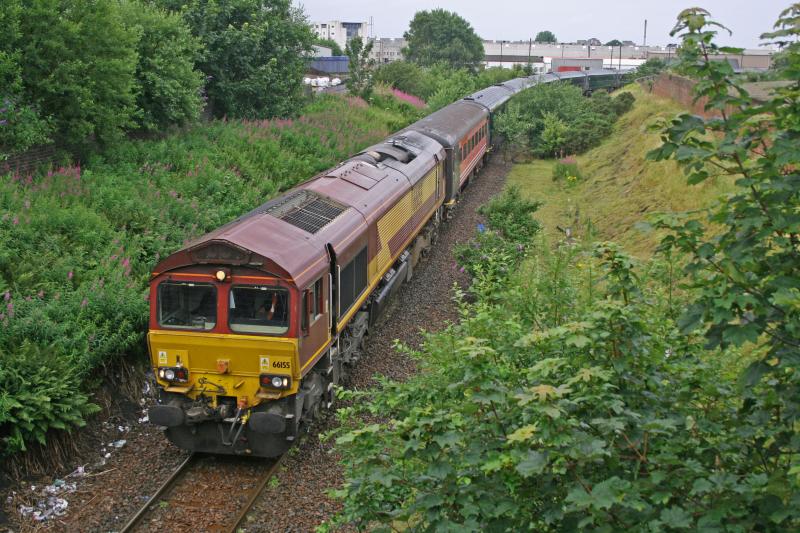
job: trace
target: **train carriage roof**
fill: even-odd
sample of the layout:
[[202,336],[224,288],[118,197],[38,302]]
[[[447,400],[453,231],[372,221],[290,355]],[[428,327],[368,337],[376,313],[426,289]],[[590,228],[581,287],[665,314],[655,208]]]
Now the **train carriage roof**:
[[505,103],[514,95],[514,91],[503,85],[494,85],[476,92],[464,98],[464,100],[473,101],[487,107],[491,113],[494,111]]
[[452,148],[483,120],[487,119],[489,112],[485,107],[477,103],[466,100],[459,100],[429,115],[407,127],[399,133],[404,133],[410,131],[415,131],[433,138],[439,142],[446,148]]
[[566,72],[551,73],[555,76],[560,80],[565,81],[577,78],[582,79],[586,78],[586,73],[579,71],[564,71]]
[[537,83],[537,76],[531,76],[529,77],[525,77],[515,78],[502,83],[502,85],[506,87],[514,93],[518,93],[533,86]]
[[561,80],[560,79],[556,74],[552,73],[546,73],[548,74],[541,75],[539,78],[539,83],[549,83],[557,81]]

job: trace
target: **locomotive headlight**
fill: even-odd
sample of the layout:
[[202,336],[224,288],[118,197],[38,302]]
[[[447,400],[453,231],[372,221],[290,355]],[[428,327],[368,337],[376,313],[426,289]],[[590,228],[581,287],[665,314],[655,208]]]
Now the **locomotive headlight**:
[[189,372],[187,368],[183,367],[162,367],[158,369],[157,374],[160,379],[171,382],[181,382],[183,383],[188,382],[189,376]]
[[276,389],[291,389],[291,379],[289,376],[281,375],[261,374],[259,380],[261,387]]
[[215,275],[216,279],[220,282],[223,282],[226,278],[226,272],[223,270],[218,270]]

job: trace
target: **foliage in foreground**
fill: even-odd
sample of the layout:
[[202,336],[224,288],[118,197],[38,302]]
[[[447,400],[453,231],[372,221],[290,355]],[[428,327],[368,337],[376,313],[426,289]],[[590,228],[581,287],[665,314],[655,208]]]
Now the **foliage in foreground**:
[[[800,529],[800,320],[798,235],[800,223],[797,98],[800,94],[800,50],[795,40],[800,3],[786,11],[769,37],[785,41],[791,52],[786,73],[794,82],[767,104],[756,106],[743,91],[736,91],[727,64],[710,62],[706,54],[715,50],[708,12],[697,9],[682,12],[676,31],[684,33],[683,69],[701,79],[697,90],[719,114],[717,118],[677,117],[664,132],[664,144],[653,156],[678,160],[693,183],[719,172],[738,176],[736,193],[706,212],[707,218],[659,217],[657,225],[672,232],[663,242],[665,257],[638,264],[612,243],[599,243],[589,251],[573,245],[536,249],[519,270],[507,250],[530,245],[526,238],[493,226],[490,208],[488,231],[508,243],[483,247],[480,254],[461,254],[474,278],[475,305],[462,305],[462,321],[443,333],[429,335],[418,357],[425,370],[405,383],[383,382],[380,390],[349,393],[355,406],[341,413],[345,426],[336,441],[346,469],[346,484],[338,493],[346,505],[338,520],[373,530],[401,528],[430,531],[794,531]],[[675,262],[686,265],[683,279],[673,278]],[[531,227],[521,212],[516,226]],[[485,268],[505,260],[507,269]]]
[[[2,457],[41,441],[46,431],[79,423],[92,408],[87,406],[91,383],[99,371],[123,357],[142,353],[148,313],[146,297],[148,274],[157,261],[192,239],[238,216],[273,196],[405,126],[414,117],[401,114],[408,104],[388,110],[370,107],[360,99],[326,96],[309,105],[298,120],[218,121],[157,141],[128,142],[86,167],[63,168],[43,176],[8,175],[0,178],[0,438]],[[31,355],[37,371],[19,365]],[[47,396],[50,407],[29,400]],[[60,376],[58,385],[52,382],[52,376]]]

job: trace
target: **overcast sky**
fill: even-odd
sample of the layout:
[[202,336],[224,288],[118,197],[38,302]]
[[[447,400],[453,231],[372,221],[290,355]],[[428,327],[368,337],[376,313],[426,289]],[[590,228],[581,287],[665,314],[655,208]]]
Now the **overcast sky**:
[[310,20],[321,22],[332,20],[349,21],[368,21],[371,15],[374,19],[374,35],[378,37],[401,37],[416,11],[439,7],[456,12],[470,22],[478,34],[484,39],[527,40],[541,30],[552,30],[560,41],[570,42],[595,36],[604,42],[615,38],[642,43],[644,20],[648,19],[647,44],[664,45],[677,40],[668,37],[679,11],[687,7],[698,6],[709,10],[713,17],[733,30],[733,37],[720,38],[719,43],[751,48],[759,46],[759,34],[771,29],[780,12],[791,4],[791,0],[611,0],[606,1],[566,0],[424,0],[381,1],[365,0],[293,0],[296,5],[302,5]]

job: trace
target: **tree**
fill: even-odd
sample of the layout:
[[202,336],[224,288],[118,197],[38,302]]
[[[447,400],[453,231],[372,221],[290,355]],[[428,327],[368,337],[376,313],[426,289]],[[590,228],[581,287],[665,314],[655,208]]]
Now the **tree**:
[[379,66],[374,73],[374,79],[376,83],[382,83],[390,86],[409,94],[417,96],[423,99],[427,99],[435,91],[438,80],[434,80],[429,71],[412,62],[403,60],[401,61],[394,61]]
[[409,60],[424,66],[430,66],[442,61],[453,68],[467,68],[475,71],[484,57],[483,43],[470,24],[456,13],[437,8],[430,11],[421,11],[416,13],[410,24],[409,29],[404,35],[408,45],[403,51],[404,56]]
[[557,39],[554,33],[547,30],[538,32],[534,40],[534,41],[538,43],[558,43]]
[[714,39],[718,29],[728,29],[711,19],[709,12],[698,8],[684,10],[672,34],[681,33],[682,41],[677,69],[683,74],[699,81],[694,89],[695,99],[703,102],[708,118],[686,113],[662,126],[663,145],[648,155],[655,160],[674,159],[683,169],[689,184],[698,184],[724,176],[734,180],[737,190],[699,216],[664,216],[656,219],[656,226],[671,232],[662,242],[662,251],[682,253],[688,259],[685,271],[696,296],[679,321],[684,332],[702,332],[709,346],[718,349],[748,345],[740,380],[743,396],[736,418],[742,425],[740,446],[749,466],[769,477],[769,486],[785,487],[773,497],[768,486],[741,484],[732,490],[755,493],[754,501],[775,499],[768,513],[785,521],[775,529],[796,530],[800,524],[798,462],[800,441],[797,437],[800,408],[800,258],[800,189],[798,185],[800,160],[800,58],[800,2],[783,11],[772,32],[761,35],[785,48],[782,77],[789,81],[764,102],[756,102],[741,86],[728,62],[711,60],[715,53],[742,53],[739,49],[716,46]]
[[514,157],[517,152],[524,151],[527,147],[530,125],[518,102],[511,101],[507,108],[496,116],[494,126],[496,135],[502,139],[500,143],[503,148],[503,156],[505,162],[510,151],[511,153],[511,160],[514,161]]
[[450,76],[441,79],[437,89],[428,101],[429,108],[433,111],[437,110],[471,93],[476,90],[475,81],[475,77],[466,69],[461,69],[452,72]]
[[666,62],[659,58],[650,58],[644,63],[640,65],[635,69],[629,72],[624,75],[624,80],[627,84],[637,79],[651,76],[655,76],[667,68]]
[[337,42],[332,39],[327,39],[317,38],[314,44],[321,46],[330,48],[332,56],[341,56],[345,55],[345,54]]
[[201,91],[204,82],[202,73],[193,67],[201,48],[199,41],[193,36],[180,15],[166,12],[150,4],[143,4],[133,1],[126,1],[121,4],[126,25],[139,36],[136,48],[138,59],[136,71],[136,102],[138,110],[136,121],[140,128],[155,131],[175,124],[180,125],[197,118],[202,107]]
[[107,146],[121,137],[124,129],[132,125],[135,110],[136,68],[137,63],[136,46],[137,34],[125,27],[117,0],[29,0],[21,14],[20,29],[26,39],[20,41],[20,62],[26,99],[40,110],[42,116],[52,116],[57,138],[67,147],[84,154],[94,145]]
[[613,39],[605,44],[605,46],[614,46],[619,47],[617,46],[622,46],[623,43],[619,40],[617,39]]
[[567,125],[559,116],[552,112],[547,112],[543,117],[542,121],[543,127],[540,137],[542,142],[541,143],[540,150],[546,154],[550,155],[554,155],[563,149],[565,143],[568,139],[567,133],[569,129]]
[[19,46],[21,45],[20,20],[22,10],[20,0],[8,0],[0,5],[0,28],[4,28],[0,35],[0,161],[4,160],[11,154],[23,151],[37,144],[49,141],[50,127],[49,123],[41,118],[34,108],[23,101],[22,69],[20,63],[20,54]]
[[182,14],[194,34],[203,44],[204,50],[198,61],[198,67],[206,75],[208,103],[215,116],[252,117],[285,116],[296,112],[302,102],[301,81],[314,37],[302,11],[292,6],[289,0],[161,0],[161,4]]
[[347,42],[345,53],[348,58],[348,76],[346,83],[348,90],[353,94],[366,99],[371,91],[373,84],[372,69],[374,65],[375,61],[369,57],[371,51],[373,47],[374,41],[370,41],[365,45],[360,37],[356,36]]

